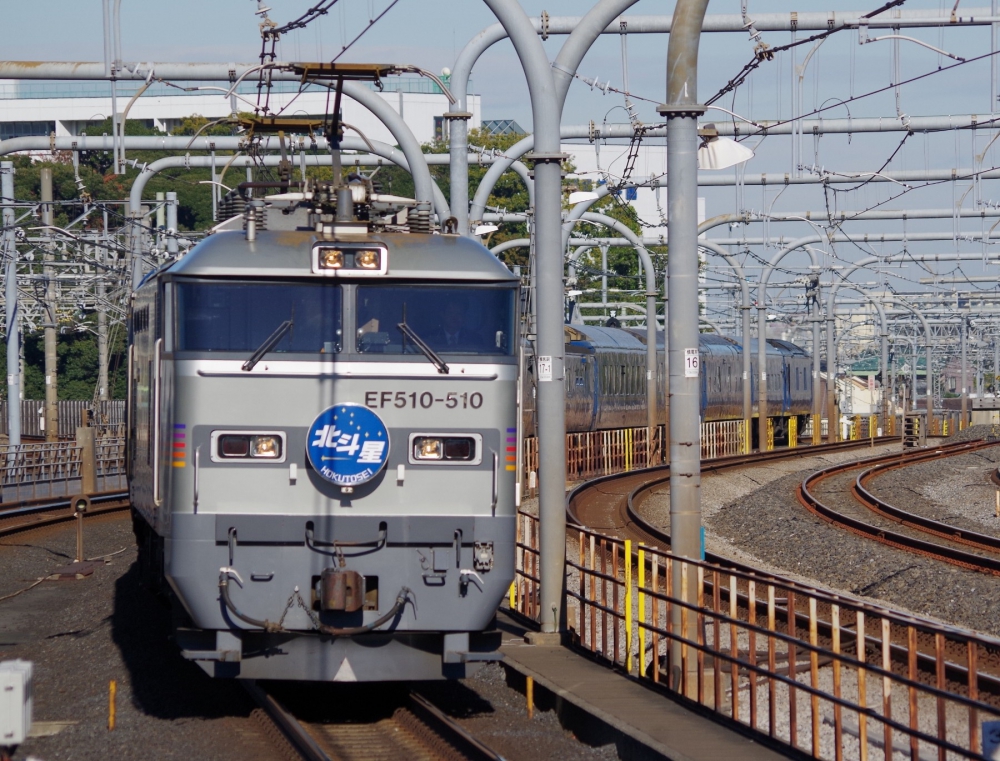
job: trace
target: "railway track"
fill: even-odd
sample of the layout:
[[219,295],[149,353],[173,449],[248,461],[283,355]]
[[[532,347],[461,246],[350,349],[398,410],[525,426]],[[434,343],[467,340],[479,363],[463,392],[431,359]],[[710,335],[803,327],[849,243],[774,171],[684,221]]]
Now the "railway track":
[[[0,504],[0,537],[7,536],[74,520],[76,515],[69,497],[57,497],[55,498]],[[85,519],[124,510],[130,506],[128,491],[111,491],[90,495],[91,506],[84,515]]]
[[[904,456],[894,455],[868,459],[855,463],[844,463],[818,471],[805,479],[799,487],[797,496],[800,503],[813,514],[834,525],[882,544],[967,569],[1000,576],[1000,538],[957,528],[896,507],[877,497],[866,488],[872,479],[890,470],[974,452],[980,449],[998,446],[995,442],[967,442]],[[893,531],[881,525],[851,516],[823,501],[817,490],[821,483],[856,470],[861,470],[850,486],[856,501],[873,514],[905,530]],[[923,537],[934,537],[935,542]]]
[[499,761],[503,758],[479,741],[422,695],[414,691],[391,698],[381,697],[377,705],[352,706],[330,705],[320,707],[307,699],[316,686],[308,686],[283,700],[254,682],[244,682],[244,686],[273,727],[264,729],[278,745],[286,744],[285,757],[315,761],[392,760],[405,758],[417,761],[459,761],[463,759],[478,761]]
[[[921,621],[922,632],[915,636],[911,625],[894,621],[887,628],[888,637],[867,625],[858,639],[869,641],[868,648],[877,640],[885,640],[884,666],[898,675],[910,675],[960,694],[969,695],[995,706],[1000,706],[1000,642],[993,646],[979,645],[972,672],[968,666],[968,654],[961,643],[950,641],[956,629]],[[569,522],[604,535],[650,547],[670,548],[670,533],[642,519],[642,503],[660,488],[669,488],[669,466],[600,478],[576,487],[567,497],[567,517]],[[815,642],[821,648],[836,648],[838,642],[849,640],[842,619],[835,622],[831,605],[820,600],[812,614],[784,605],[780,599],[772,601],[770,607],[756,596],[746,578],[740,578],[734,587],[738,616],[744,620],[772,619],[792,632],[815,632]],[[847,449],[857,441],[802,450],[781,450],[763,455],[723,458],[702,462],[702,473],[718,473],[767,462]],[[755,567],[718,554],[705,552],[705,561],[763,581],[774,579],[790,589],[798,587],[794,582],[764,573]],[[927,450],[921,450],[914,454],[896,454],[874,458],[867,462],[903,465],[927,459]],[[706,576],[704,598],[717,595],[725,605],[730,600],[730,589],[721,585],[717,591]],[[959,454],[974,450],[966,443],[936,447],[935,451]],[[869,611],[869,622],[884,614],[883,610],[860,601],[851,601],[856,608]],[[793,672],[811,668],[807,661],[791,667]],[[857,462],[837,467],[858,468]]]

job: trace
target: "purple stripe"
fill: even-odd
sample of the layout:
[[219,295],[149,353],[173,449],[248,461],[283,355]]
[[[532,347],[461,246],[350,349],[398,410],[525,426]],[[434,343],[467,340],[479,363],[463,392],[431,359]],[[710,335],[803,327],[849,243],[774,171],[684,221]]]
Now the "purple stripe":
[[179,432],[175,432],[173,435],[175,439],[184,439],[185,437],[185,433]]

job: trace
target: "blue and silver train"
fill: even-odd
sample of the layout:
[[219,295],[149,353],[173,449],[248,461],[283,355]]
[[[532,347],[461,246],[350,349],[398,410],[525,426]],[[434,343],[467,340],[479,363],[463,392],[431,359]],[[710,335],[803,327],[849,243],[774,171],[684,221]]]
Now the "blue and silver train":
[[[574,432],[646,426],[646,331],[575,324],[565,326],[567,431]],[[789,418],[798,417],[800,431],[811,411],[812,389],[812,356],[793,343],[775,339],[767,339],[768,417],[772,420],[776,441],[787,441]],[[701,397],[700,410],[702,422],[743,419],[743,347],[739,342],[719,335],[702,333],[699,340]],[[533,361],[525,362],[523,426],[527,436],[535,430]],[[657,410],[665,410],[664,335],[661,330],[657,335]],[[757,417],[758,383],[757,339],[750,340],[752,415]]]
[[265,231],[251,214],[240,229],[211,235],[182,259],[148,276],[134,294],[130,323],[128,453],[133,520],[143,581],[170,597],[179,621],[174,635],[184,654],[214,676],[257,679],[375,681],[463,677],[496,656],[500,640],[491,623],[514,575],[519,281],[480,244],[459,236],[412,232],[398,226],[399,199],[374,196],[369,188],[308,188],[302,194],[283,194],[286,209],[267,208]]

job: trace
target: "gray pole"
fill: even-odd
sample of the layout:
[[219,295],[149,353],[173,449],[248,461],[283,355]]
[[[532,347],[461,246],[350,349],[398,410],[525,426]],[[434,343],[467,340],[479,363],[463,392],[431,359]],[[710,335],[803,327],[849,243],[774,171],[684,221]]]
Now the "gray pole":
[[744,431],[745,435],[744,448],[744,453],[749,454],[752,450],[752,412],[751,379],[752,372],[750,351],[751,343],[751,305],[744,299],[741,309],[742,357],[742,383]]
[[812,353],[812,403],[811,408],[814,422],[818,425],[822,409],[822,401],[819,386],[819,379],[821,368],[820,360],[821,350],[821,327],[822,317],[820,309],[820,299],[821,295],[818,275],[816,276],[815,295],[812,305]]
[[828,442],[836,442],[839,437],[839,425],[836,398],[836,366],[835,317],[832,301],[831,306],[828,310],[826,325],[827,351],[827,392]]
[[177,238],[177,223],[178,201],[176,192],[168,191],[166,194],[166,249],[170,254],[175,255],[178,253],[179,249]]
[[565,519],[566,464],[565,459],[564,316],[563,262],[561,240],[561,162],[559,122],[560,113],[550,62],[530,21],[519,4],[510,0],[484,0],[508,33],[526,75],[532,109],[535,152],[531,157],[535,163],[535,245],[537,330],[536,351],[538,388],[537,411],[539,448],[541,454],[539,500],[540,534],[540,621],[542,632],[553,633],[564,629]]
[[758,289],[758,337],[757,353],[758,369],[757,375],[758,395],[758,419],[757,423],[759,451],[765,451],[767,447],[767,419],[768,411],[766,359],[766,323],[767,319],[766,300],[766,283],[761,283]]
[[880,424],[883,435],[888,435],[889,431],[888,424],[888,411],[889,397],[887,393],[889,380],[888,359],[888,334],[885,320],[883,320],[881,325],[880,342],[880,357],[881,375],[880,398]]
[[605,245],[600,247],[601,253],[601,264],[602,272],[601,281],[602,303],[605,308],[605,316],[607,315],[608,289],[608,277],[607,273],[608,263],[608,253],[609,247]]
[[5,286],[7,341],[7,389],[8,411],[8,435],[9,449],[21,445],[20,396],[20,370],[19,361],[20,333],[18,305],[16,262],[17,257],[14,228],[15,215],[13,207],[6,205],[14,200],[14,171],[13,161],[0,162],[0,194],[4,203],[2,217],[4,229],[3,240],[3,253],[6,260],[5,275]]
[[[45,441],[58,441],[58,383],[57,332],[57,305],[56,282],[53,268],[50,263],[54,260],[54,254],[50,244],[50,230],[44,230],[43,237],[46,241],[44,252],[45,303],[46,317],[44,328],[45,419]],[[51,226],[53,222],[53,201],[52,168],[43,166],[40,171],[41,221],[43,226]]]
[[[961,329],[961,409],[960,430],[964,429],[967,425],[968,395],[968,378],[967,355],[968,329],[968,314],[963,314]],[[927,378],[930,379],[930,368],[928,362],[928,373]],[[928,385],[928,391],[930,391],[930,385]]]
[[993,359],[993,380],[992,384],[993,390],[993,394],[997,395],[1000,388],[998,385],[998,374],[1000,374],[1000,336],[994,334],[993,347],[994,352]]
[[[699,346],[699,266],[697,232],[697,119],[706,109],[697,101],[697,63],[702,24],[709,0],[677,0],[667,49],[667,81],[666,102],[657,111],[667,118],[669,220],[668,297],[670,428],[670,523],[672,552],[680,557],[701,559]],[[674,574],[672,594],[694,603],[697,573],[688,574],[688,589],[682,589],[680,571]],[[696,617],[688,615],[688,631],[682,633],[692,641],[697,639]],[[680,661],[672,658],[672,680],[676,689],[680,687]],[[680,632],[680,608],[674,605],[675,630]],[[697,679],[687,678],[689,697],[693,697]],[[689,668],[698,669],[691,658]]]

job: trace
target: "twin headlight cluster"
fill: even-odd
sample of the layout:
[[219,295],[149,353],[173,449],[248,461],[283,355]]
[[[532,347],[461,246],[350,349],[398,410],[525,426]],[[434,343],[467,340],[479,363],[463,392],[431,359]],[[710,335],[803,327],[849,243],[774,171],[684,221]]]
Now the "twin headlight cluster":
[[320,245],[312,248],[312,269],[315,274],[330,276],[344,275],[349,276],[370,276],[386,274],[388,253],[386,248],[381,246],[335,245]]

